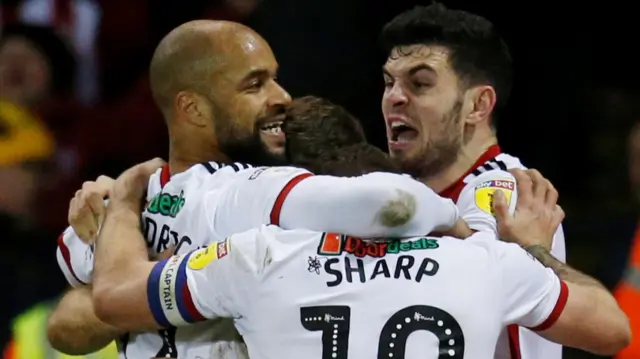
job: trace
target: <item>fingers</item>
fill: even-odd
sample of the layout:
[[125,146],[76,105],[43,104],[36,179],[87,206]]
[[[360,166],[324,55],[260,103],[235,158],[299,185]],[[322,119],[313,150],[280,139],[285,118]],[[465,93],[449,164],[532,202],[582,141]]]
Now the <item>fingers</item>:
[[496,190],[493,194],[492,199],[492,208],[497,222],[503,222],[507,220],[509,216],[509,205],[506,198],[505,194],[500,190]]
[[517,207],[526,208],[530,206],[533,201],[533,183],[529,175],[525,171],[517,169],[512,169],[508,171],[515,177],[517,183],[518,195]]
[[115,183],[115,179],[112,178],[104,175],[100,175],[96,180],[95,183],[102,189],[106,192],[107,196],[109,192],[113,187]]
[[105,176],[101,176],[95,181],[88,181],[83,184],[82,189],[77,191],[70,203],[68,217],[69,223],[77,234],[79,238],[88,243],[94,240],[106,210],[106,206],[103,199],[107,196],[112,187],[113,180]]
[[530,178],[532,182],[533,192],[533,202],[539,205],[543,204],[545,200],[549,181],[544,178],[540,173],[540,172],[534,169],[529,169],[525,171]]
[[[101,182],[95,181],[88,181],[84,183],[81,191],[82,193],[79,204],[81,205],[81,210],[88,211],[96,218],[101,217],[105,214],[106,207],[104,203],[104,199],[108,194],[111,188],[112,187],[105,183],[105,179],[102,179]],[[106,176],[100,176],[107,178]]]
[[137,166],[138,170],[141,174],[142,175],[147,177],[154,173],[158,168],[162,167],[165,163],[165,161],[160,158],[154,158],[150,160],[142,163]]
[[555,205],[555,208],[553,214],[553,220],[557,228],[562,223],[565,218],[565,213],[563,209],[558,205]]

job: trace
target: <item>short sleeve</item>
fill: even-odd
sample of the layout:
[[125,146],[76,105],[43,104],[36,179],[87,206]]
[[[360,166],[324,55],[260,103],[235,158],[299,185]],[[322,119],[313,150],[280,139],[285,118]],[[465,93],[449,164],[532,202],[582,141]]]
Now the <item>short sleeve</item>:
[[[261,224],[279,224],[280,212],[289,192],[300,182],[313,175],[306,170],[293,167],[262,167],[240,171],[237,176],[224,190],[205,194],[205,211],[207,215],[213,217],[213,227],[216,233],[235,233],[256,227]],[[230,216],[229,212],[239,215]]]
[[515,178],[508,172],[500,170],[494,170],[485,172],[471,180],[464,188],[460,194],[457,204],[461,218],[467,222],[471,229],[478,231],[489,231],[497,233],[497,227],[495,218],[492,209],[492,197],[496,190],[501,190],[505,195],[509,204],[510,213],[514,213],[517,200],[517,188]]
[[502,277],[500,294],[504,302],[505,324],[516,324],[534,330],[543,330],[551,326],[558,319],[566,304],[568,297],[568,287],[550,268],[546,268],[537,260],[518,245],[496,242],[498,273]]
[[259,246],[260,238],[258,229],[230,236],[226,239],[212,243],[207,247],[158,262],[150,273],[147,286],[148,303],[156,321],[164,327],[178,326],[221,317],[237,318],[247,306],[246,301],[254,287],[262,262],[260,258],[266,254],[266,249]]
[[92,282],[93,264],[93,249],[91,245],[85,243],[79,238],[70,226],[57,238],[57,246],[56,255],[59,266],[69,284],[75,287],[85,285]]

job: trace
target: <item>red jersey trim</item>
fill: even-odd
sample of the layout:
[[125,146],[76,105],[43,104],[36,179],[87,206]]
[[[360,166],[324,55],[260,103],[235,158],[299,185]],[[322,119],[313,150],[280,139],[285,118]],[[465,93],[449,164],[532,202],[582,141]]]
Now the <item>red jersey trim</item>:
[[536,331],[542,331],[547,329],[551,327],[557,320],[559,318],[565,307],[568,299],[569,290],[567,285],[564,281],[560,280],[560,286],[561,284],[560,293],[558,299],[553,310],[550,314],[548,318],[542,323],[535,327],[530,328],[531,330]]
[[465,173],[452,184],[448,187],[439,193],[440,196],[452,199],[456,203],[461,192],[465,186],[464,179],[476,169],[486,162],[494,158],[502,153],[500,146],[496,144],[489,147]]
[[160,184],[161,188],[165,188],[163,187],[169,182],[171,175],[168,163],[167,163],[162,167],[160,175]]
[[64,233],[58,237],[57,242],[59,248],[66,265],[70,273],[74,278],[77,282],[83,285],[87,285],[84,281],[80,280],[73,268],[71,261],[71,255],[69,249],[64,242]]
[[280,217],[282,208],[285,201],[287,197],[293,188],[299,183],[303,180],[311,176],[311,173],[305,173],[296,176],[289,181],[283,188],[275,200],[274,205],[270,214],[270,218],[271,224],[276,225],[280,225]]

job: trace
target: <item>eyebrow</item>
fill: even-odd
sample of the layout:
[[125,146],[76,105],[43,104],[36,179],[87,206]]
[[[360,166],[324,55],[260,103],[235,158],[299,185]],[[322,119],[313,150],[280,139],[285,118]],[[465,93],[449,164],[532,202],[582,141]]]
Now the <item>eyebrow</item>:
[[241,82],[244,82],[252,78],[261,78],[268,77],[269,75],[269,71],[265,69],[256,69],[251,71],[246,75],[245,75]]
[[[425,70],[430,72],[436,74],[436,71],[430,66],[426,64],[419,64],[417,65],[412,67],[407,71],[410,76],[422,70]],[[390,77],[393,77],[387,69],[383,66],[382,68],[383,74],[384,74]]]

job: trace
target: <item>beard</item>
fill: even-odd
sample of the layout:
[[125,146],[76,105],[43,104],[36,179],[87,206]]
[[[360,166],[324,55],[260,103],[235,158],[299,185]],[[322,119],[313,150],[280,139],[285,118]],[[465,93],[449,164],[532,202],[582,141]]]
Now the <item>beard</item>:
[[217,138],[220,150],[230,159],[235,162],[245,163],[254,166],[280,166],[288,164],[284,154],[275,154],[271,152],[262,140],[260,134],[260,130],[258,126],[259,120],[251,133],[237,129],[230,128],[225,131],[216,131],[218,138]]
[[401,169],[406,173],[416,178],[427,179],[435,176],[441,173],[453,164],[458,159],[463,143],[463,136],[459,131],[459,126],[461,119],[460,114],[462,107],[462,99],[457,99],[453,106],[443,117],[441,122],[445,125],[442,131],[442,136],[437,139],[428,141],[418,154],[410,158],[402,158],[399,162]]

